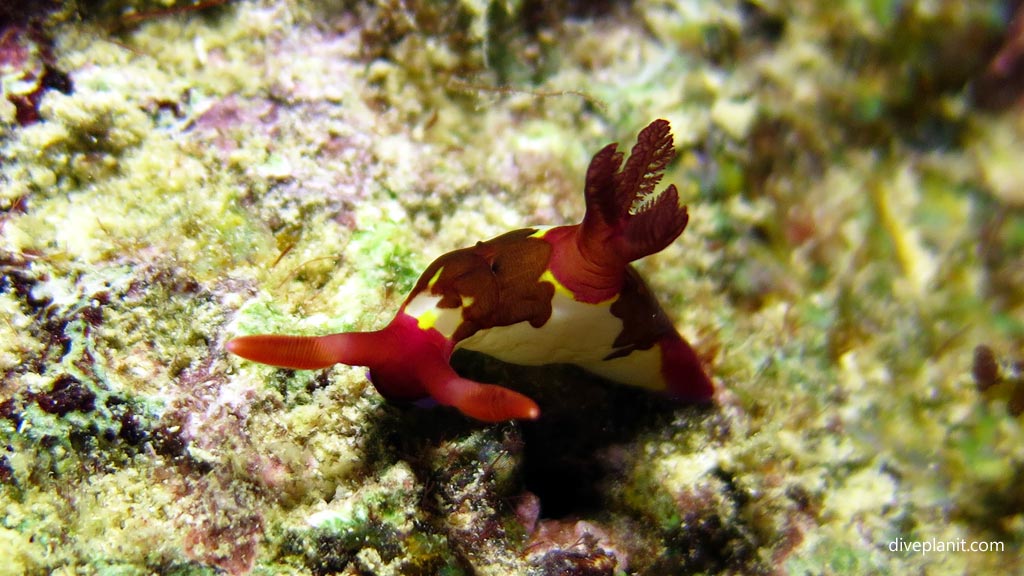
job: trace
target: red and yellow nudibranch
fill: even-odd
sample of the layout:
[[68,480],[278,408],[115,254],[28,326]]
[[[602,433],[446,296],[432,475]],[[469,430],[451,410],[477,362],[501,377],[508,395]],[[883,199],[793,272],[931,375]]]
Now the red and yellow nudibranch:
[[654,191],[674,153],[669,123],[658,119],[642,130],[627,162],[613,143],[594,155],[585,178],[586,213],[581,224],[519,230],[442,255],[427,267],[391,322],[381,330],[317,336],[253,335],[234,338],[225,345],[230,352],[249,360],[292,369],[319,369],[338,363],[368,367],[372,383],[386,399],[412,401],[430,397],[442,405],[453,406],[470,417],[489,422],[537,418],[541,412],[533,399],[507,388],[462,378],[448,364],[456,347],[478,351],[508,362],[526,365],[570,363],[613,381],[660,391],[685,401],[700,402],[709,400],[714,388],[693,349],[676,329],[630,262],[662,250],[681,234],[689,220],[685,205],[681,207],[674,184],[657,195]]

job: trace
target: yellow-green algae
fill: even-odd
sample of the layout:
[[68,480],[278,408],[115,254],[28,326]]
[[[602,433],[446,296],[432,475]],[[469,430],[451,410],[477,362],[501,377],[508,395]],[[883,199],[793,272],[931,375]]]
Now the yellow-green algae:
[[[565,555],[537,558],[523,501],[524,435],[518,424],[477,428],[447,413],[388,408],[356,368],[293,374],[226,358],[221,343],[238,332],[316,332],[378,327],[388,320],[419,270],[440,253],[520,226],[578,221],[586,162],[607,141],[627,142],[654,117],[671,119],[682,158],[667,177],[682,186],[692,220],[675,245],[639,264],[683,332],[708,359],[722,389],[713,408],[637,414],[631,432],[586,455],[610,471],[597,489],[601,506],[577,509],[547,527],[579,517],[600,525],[631,556],[617,568],[630,573],[1005,573],[1020,571],[1024,528],[1022,419],[1009,409],[1024,355],[1024,227],[1018,159],[1024,132],[1021,110],[976,111],[962,85],[980,73],[1005,24],[1003,2],[636,2],[587,9],[562,1],[542,10],[520,1],[314,2],[265,0],[116,26],[119,15],[168,3],[83,3],[48,20],[59,67],[73,78],[72,93],[46,92],[37,125],[16,126],[11,105],[0,106],[3,123],[0,325],[0,457],[0,573],[236,573],[537,574],[573,563],[576,570],[608,565],[586,541],[562,543]],[[890,541],[962,540],[1003,542],[1004,553],[891,553]],[[988,345],[1004,368],[1005,381],[982,393],[971,375],[973,349]],[[537,380],[564,370],[511,372]]]

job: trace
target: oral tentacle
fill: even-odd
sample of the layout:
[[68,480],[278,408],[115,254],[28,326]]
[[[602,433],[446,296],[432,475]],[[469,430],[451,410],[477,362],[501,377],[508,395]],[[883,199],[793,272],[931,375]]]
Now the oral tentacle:
[[522,394],[501,386],[481,383],[460,377],[446,362],[437,362],[419,366],[417,372],[421,382],[432,397],[440,404],[454,407],[467,416],[486,422],[498,422],[516,419],[536,419],[540,414],[540,409],[533,400]]
[[385,352],[389,346],[388,338],[384,333],[379,331],[342,333],[320,336],[300,336],[271,334],[242,336],[228,341],[225,346],[229,352],[246,359],[278,367],[301,370],[322,369],[338,363],[350,365],[371,366],[386,360]]

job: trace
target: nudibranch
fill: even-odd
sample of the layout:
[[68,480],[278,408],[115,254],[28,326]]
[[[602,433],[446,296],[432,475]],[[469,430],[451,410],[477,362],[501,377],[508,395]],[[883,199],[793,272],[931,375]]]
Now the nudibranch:
[[537,418],[541,412],[535,401],[513,390],[460,377],[448,363],[456,347],[481,352],[507,362],[528,365],[570,363],[612,381],[657,390],[684,401],[699,402],[709,400],[714,389],[694,350],[676,329],[630,262],[664,249],[682,233],[688,221],[687,207],[680,205],[674,184],[656,194],[655,189],[674,153],[669,122],[658,119],[641,131],[627,161],[614,142],[595,154],[588,168],[585,184],[585,216],[580,224],[518,230],[442,255],[427,267],[391,322],[381,330],[316,336],[254,335],[236,337],[225,344],[229,351],[246,359],[289,369],[319,369],[338,363],[368,367],[370,379],[380,394],[389,400],[414,401],[430,397],[439,404],[453,406],[469,417],[489,422]]

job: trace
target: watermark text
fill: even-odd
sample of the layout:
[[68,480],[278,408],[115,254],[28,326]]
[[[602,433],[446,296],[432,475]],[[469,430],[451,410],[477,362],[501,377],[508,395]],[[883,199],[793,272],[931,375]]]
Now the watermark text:
[[1004,543],[999,541],[981,541],[967,540],[962,538],[949,540],[941,540],[934,538],[927,540],[909,540],[901,538],[888,542],[888,551],[893,552],[908,552],[924,554],[933,553],[960,552],[1003,552],[1005,548]]

